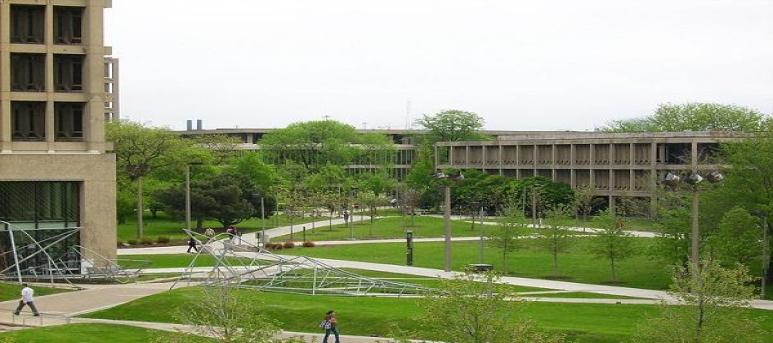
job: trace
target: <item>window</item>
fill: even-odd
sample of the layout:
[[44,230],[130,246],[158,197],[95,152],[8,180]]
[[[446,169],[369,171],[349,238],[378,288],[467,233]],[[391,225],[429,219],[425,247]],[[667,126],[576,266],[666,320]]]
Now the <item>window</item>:
[[58,92],[79,92],[83,90],[83,73],[84,55],[54,55],[54,76],[55,90]]
[[37,92],[41,92],[45,90],[45,54],[31,54],[13,53],[11,56],[11,87],[13,91]]
[[54,6],[54,35],[56,44],[82,44],[82,32],[84,7],[74,7]]
[[12,125],[13,131],[12,136],[14,141],[41,141],[45,140],[45,110],[46,104],[43,102],[12,102]]
[[11,5],[10,15],[11,14],[11,43],[36,44],[42,44],[44,40],[44,16],[45,6]]
[[56,141],[79,141],[83,140],[83,118],[85,103],[55,103],[55,113],[56,133],[55,137]]

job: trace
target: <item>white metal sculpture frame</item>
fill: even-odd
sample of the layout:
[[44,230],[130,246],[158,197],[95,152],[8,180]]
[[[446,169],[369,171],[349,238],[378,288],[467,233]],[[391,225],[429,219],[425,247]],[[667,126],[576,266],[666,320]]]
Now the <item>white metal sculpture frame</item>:
[[[363,296],[386,297],[420,296],[436,290],[422,286],[362,276],[330,265],[315,259],[303,256],[290,257],[277,255],[263,248],[243,241],[239,242],[239,238],[226,234],[220,234],[213,237],[208,237],[186,229],[186,233],[200,244],[200,249],[177,282],[200,282],[206,285],[232,284],[240,288],[289,293],[316,295]],[[206,266],[210,261],[214,265]]]
[[[80,232],[82,227],[73,227],[62,229],[62,233],[39,240],[30,234],[30,230],[19,228],[8,222],[0,221],[0,227],[5,228],[5,232],[0,230],[0,234],[7,233],[9,238],[11,250],[0,253],[0,258],[12,259],[13,263],[0,270],[0,280],[23,282],[27,281],[34,282],[47,281],[51,283],[62,282],[72,285],[72,281],[108,281],[124,283],[133,281],[150,262],[140,260],[132,261],[138,268],[126,269],[120,267],[117,260],[108,259],[80,245],[74,245],[68,248],[64,255],[53,258],[49,253],[49,249]],[[24,263],[39,255],[45,256],[44,264],[22,267]],[[19,234],[31,242],[21,247],[17,247],[15,234]],[[31,250],[31,253],[25,254],[18,250]],[[72,264],[77,264],[81,268],[72,268]]]

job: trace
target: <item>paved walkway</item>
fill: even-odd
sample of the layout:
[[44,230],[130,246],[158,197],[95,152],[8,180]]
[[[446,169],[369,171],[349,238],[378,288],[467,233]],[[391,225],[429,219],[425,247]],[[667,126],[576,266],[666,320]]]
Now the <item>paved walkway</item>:
[[[284,226],[265,230],[265,235],[270,238],[288,235],[292,232],[299,235],[305,225],[308,231],[313,227],[319,229],[323,227],[328,227],[331,223],[329,219],[319,221],[295,224],[292,226]],[[252,244],[257,244],[258,242],[257,236],[260,231],[243,234],[242,239]],[[370,219],[371,218],[365,215],[363,219],[361,216],[353,216],[348,219],[353,222],[357,222]],[[332,220],[332,225],[346,224],[343,218],[333,218]],[[378,219],[385,217],[374,217]]]
[[[657,233],[649,231],[626,230],[624,231],[629,233],[635,237],[646,238],[652,238],[657,237]],[[567,230],[579,232],[595,233],[601,231],[600,229],[587,227],[563,227]],[[477,225],[480,224],[494,226],[500,225],[500,223],[492,221],[482,221],[476,220],[475,224]],[[527,227],[532,228],[539,229],[539,226],[535,226],[534,224],[526,224]],[[469,223],[471,223],[471,220],[467,219],[456,219]],[[427,215],[429,216],[439,218],[444,218],[440,215]]]

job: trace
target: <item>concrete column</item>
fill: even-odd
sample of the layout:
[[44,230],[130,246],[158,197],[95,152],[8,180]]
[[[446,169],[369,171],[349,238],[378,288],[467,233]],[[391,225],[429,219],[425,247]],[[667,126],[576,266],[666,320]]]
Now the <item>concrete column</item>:
[[556,163],[557,157],[557,149],[556,144],[552,144],[551,147],[551,178],[554,183],[557,179]]
[[699,144],[695,141],[691,141],[691,168],[692,172],[696,172],[697,171],[698,161],[698,150],[697,145]]
[[448,157],[449,163],[447,164],[452,166],[455,164],[454,155],[454,146],[448,146],[449,152]]
[[[612,194],[614,190],[616,184],[615,183],[615,170],[610,168],[609,171],[608,175],[609,181],[608,180],[609,207],[610,213],[615,214],[615,198]],[[612,155],[610,150],[610,156]]]
[[12,147],[11,111],[10,96],[11,73],[10,72],[10,54],[9,50],[10,44],[10,36],[9,25],[4,24],[10,22],[10,7],[9,3],[0,1],[0,153],[6,153],[11,151]]
[[86,83],[83,91],[88,97],[84,115],[89,120],[84,120],[85,140],[90,151],[104,152],[105,119],[104,112],[105,96],[104,83],[105,79],[104,60],[105,53],[103,31],[103,16],[105,0],[89,0],[89,5],[85,11],[84,25],[86,29],[84,33],[86,37],[84,43],[87,52],[84,65],[85,69],[84,79]]
[[576,182],[576,148],[575,144],[570,144],[570,184],[572,189],[575,189],[577,187]]
[[465,147],[465,168],[468,168],[470,165],[470,147],[471,146],[467,145]]
[[503,174],[502,163],[503,165],[503,148],[501,144],[499,145],[498,146],[498,159],[499,175],[502,176]]
[[649,188],[648,192],[650,195],[650,217],[655,218],[657,215],[657,183],[657,152],[658,154],[657,143],[652,142],[650,148],[650,155],[649,178]]
[[487,145],[481,145],[481,155],[482,153],[481,162],[481,167],[483,171],[485,171],[487,162]]
[[537,176],[538,174],[537,170],[538,154],[538,145],[534,144],[536,145],[532,145],[533,149],[533,159],[532,164],[533,176]]

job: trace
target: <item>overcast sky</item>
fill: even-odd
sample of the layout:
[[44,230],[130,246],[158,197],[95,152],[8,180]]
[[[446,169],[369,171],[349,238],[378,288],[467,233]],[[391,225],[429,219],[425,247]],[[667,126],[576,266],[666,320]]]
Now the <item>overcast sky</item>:
[[486,128],[518,130],[592,129],[612,119],[636,117],[651,113],[659,103],[695,101],[733,103],[773,113],[773,0],[566,0],[562,1],[350,0],[115,0],[106,17],[106,43],[121,60],[122,115],[133,120],[182,129],[186,119],[203,119],[205,128],[240,127],[280,127],[295,121],[321,119],[326,115],[355,126],[403,128],[422,114],[458,108],[479,113],[486,119]]

